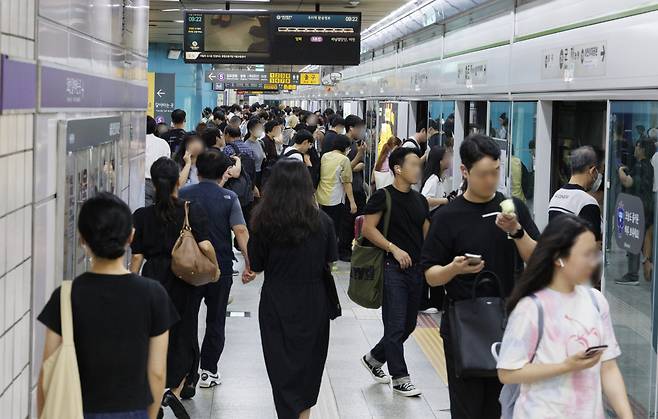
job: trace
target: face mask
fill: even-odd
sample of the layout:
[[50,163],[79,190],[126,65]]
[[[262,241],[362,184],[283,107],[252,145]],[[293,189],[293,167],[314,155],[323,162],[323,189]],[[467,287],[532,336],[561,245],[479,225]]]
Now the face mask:
[[597,177],[592,186],[590,190],[590,192],[594,192],[598,191],[598,190],[601,185],[603,178],[602,174],[600,173],[598,173]]
[[258,130],[254,131],[254,137],[259,138],[261,138],[263,135],[264,134],[264,130]]

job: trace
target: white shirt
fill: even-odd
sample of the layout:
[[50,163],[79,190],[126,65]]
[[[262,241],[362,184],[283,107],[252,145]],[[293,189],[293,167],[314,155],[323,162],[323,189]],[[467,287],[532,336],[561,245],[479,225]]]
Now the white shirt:
[[289,147],[291,148],[286,149],[283,154],[285,157],[293,159],[296,159],[301,162],[304,163],[303,153],[302,155],[301,152],[297,153],[291,153],[288,155],[286,155],[288,152],[293,150],[300,151],[293,147]]
[[[445,189],[444,182],[440,180],[436,174],[432,174],[427,180],[422,189],[421,194],[427,198],[433,198],[437,199],[446,197],[446,193]],[[440,206],[438,205],[430,205],[429,210],[432,211]]]
[[651,159],[651,163],[654,169],[654,171],[653,192],[658,192],[658,152],[653,155]]
[[[543,333],[537,347],[538,328],[538,309],[530,297],[523,297],[510,315],[501,346],[497,368],[516,370],[531,362],[535,364],[554,364],[563,362],[566,358],[593,346],[608,345],[601,358],[602,362],[617,358],[621,352],[613,330],[608,302],[599,291],[578,285],[573,292],[568,294],[545,288],[535,293],[543,309]],[[563,374],[529,384],[522,384],[514,409],[514,419],[604,419],[600,370],[601,362],[588,369]],[[593,304],[590,292],[594,294],[598,308]]]
[[171,150],[168,144],[165,140],[158,137],[153,134],[147,134],[146,138],[145,155],[145,179],[151,179],[150,170],[153,163],[158,159],[162,157],[170,157]]

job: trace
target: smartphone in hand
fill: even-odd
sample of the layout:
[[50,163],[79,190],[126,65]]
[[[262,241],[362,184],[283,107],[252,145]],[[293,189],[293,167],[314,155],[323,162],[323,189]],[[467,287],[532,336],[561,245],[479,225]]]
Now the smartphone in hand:
[[468,265],[474,266],[480,264],[482,260],[482,256],[480,255],[467,253],[464,255],[467,259]]
[[596,354],[603,351],[608,348],[608,345],[600,345],[598,346],[594,346],[590,347],[585,350],[585,356],[588,357],[594,356]]

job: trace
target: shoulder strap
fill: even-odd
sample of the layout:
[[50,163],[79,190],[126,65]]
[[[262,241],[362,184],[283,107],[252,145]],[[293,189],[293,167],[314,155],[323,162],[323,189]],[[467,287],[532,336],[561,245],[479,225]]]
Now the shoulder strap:
[[591,287],[587,289],[587,290],[591,300],[593,304],[597,311],[598,312],[600,313],[600,308],[595,294]]
[[387,238],[390,224],[391,213],[391,209],[392,205],[391,198],[389,191],[385,188],[382,188],[384,191],[386,199],[386,210],[384,222],[384,229],[383,234],[385,238]]
[[190,230],[191,232],[191,227],[189,221],[189,206],[190,202],[189,201],[185,201],[184,207],[185,211],[185,217],[184,219],[183,230]]
[[74,345],[73,332],[73,323],[71,297],[72,280],[64,280],[61,285],[60,292],[60,305],[61,327],[63,342],[64,345]]
[[544,323],[544,314],[542,305],[538,298],[535,294],[531,294],[530,297],[535,304],[537,308],[538,312],[538,321],[537,325],[538,331],[537,340],[530,363],[534,360],[537,351],[541,340],[543,335]]

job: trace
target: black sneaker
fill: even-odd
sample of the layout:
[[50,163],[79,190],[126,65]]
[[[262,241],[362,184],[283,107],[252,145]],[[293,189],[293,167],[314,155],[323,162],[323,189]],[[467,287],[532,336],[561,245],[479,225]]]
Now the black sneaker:
[[185,400],[190,399],[194,397],[196,392],[196,383],[192,381],[188,381],[188,378],[186,378],[182,389],[180,394],[181,398]]
[[640,277],[629,274],[625,274],[622,278],[615,280],[615,283],[621,285],[628,285],[635,286],[639,284],[639,278]]
[[421,394],[421,391],[416,388],[411,382],[404,382],[404,383],[392,387],[393,392],[401,395],[407,397],[417,396]]
[[169,407],[172,411],[177,419],[191,419],[185,408],[181,402],[171,390],[167,390],[163,396],[162,402],[162,406]]
[[381,367],[374,367],[369,364],[366,359],[365,354],[361,359],[362,365],[367,369],[374,380],[379,383],[384,384],[388,384],[390,381],[390,377],[384,373]]

